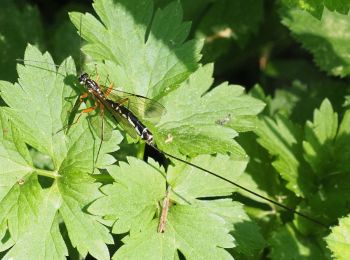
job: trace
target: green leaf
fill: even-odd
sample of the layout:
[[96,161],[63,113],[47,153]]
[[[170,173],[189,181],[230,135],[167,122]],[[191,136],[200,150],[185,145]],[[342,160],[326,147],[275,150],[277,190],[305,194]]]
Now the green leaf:
[[304,237],[300,234],[290,225],[285,225],[276,231],[271,238],[270,241],[272,248],[270,255],[269,255],[271,259],[281,259],[285,260],[300,259],[327,259],[324,254],[320,249],[316,242],[308,237]]
[[350,110],[346,110],[341,122],[338,127],[338,114],[333,111],[331,103],[326,98],[321,105],[320,110],[315,110],[313,122],[307,122],[305,129],[305,140],[303,144],[304,147],[305,157],[316,173],[329,175],[332,173],[347,173],[350,169],[350,165],[348,160],[350,152],[348,145],[345,145],[350,141],[349,137],[350,117]]
[[[59,219],[57,215],[57,209],[61,203],[57,191],[53,188],[49,190],[43,190],[40,186],[35,175],[25,179],[24,186],[18,185],[14,186],[10,196],[17,195],[17,198],[7,198],[0,203],[8,210],[4,210],[11,218],[9,224],[10,232],[12,236],[18,236],[15,244],[3,259],[42,259],[46,258],[55,259],[64,259],[68,254],[66,246],[59,230]],[[16,222],[17,215],[18,218]]]
[[350,144],[350,109],[347,109],[344,114],[341,122],[338,128],[337,136],[335,142],[335,155],[336,159],[338,162],[336,165],[339,170],[343,172],[349,172],[350,170],[350,161],[348,160],[350,157],[350,146],[347,144]]
[[283,18],[283,23],[292,31],[293,35],[302,45],[305,48],[313,54],[315,62],[322,70],[334,75],[343,77],[350,74],[350,59],[348,54],[350,50],[349,44],[350,40],[349,35],[350,29],[350,18],[349,13],[345,15],[330,11],[325,7],[321,20],[319,20],[306,11],[291,9]]
[[[273,155],[275,156],[275,160],[273,163],[274,168],[280,173],[281,177],[288,182],[286,187],[298,196],[305,196],[305,192],[309,191],[311,183],[311,179],[306,176],[311,174],[307,170],[307,166],[303,163],[301,142],[302,142],[302,132],[300,128],[282,116],[276,116],[275,120],[268,117],[262,117],[258,126],[257,133],[259,137],[258,142]],[[304,174],[300,173],[300,170],[305,172]],[[300,182],[299,177],[304,180]]]
[[[161,170],[154,163],[150,165],[129,156],[128,163],[120,163],[120,166],[109,166],[107,169],[116,182],[105,186],[101,189],[106,196],[96,200],[88,209],[91,213],[104,216],[105,220],[114,220],[112,232],[120,234],[130,232],[130,235],[123,238],[124,245],[115,253],[114,258],[128,258],[133,259],[143,257],[151,257],[166,259],[175,257],[178,249],[187,259],[212,258],[230,258],[230,255],[222,248],[230,248],[234,246],[233,239],[227,232],[237,229],[246,233],[239,235],[239,242],[248,241],[247,237],[252,236],[251,232],[258,232],[258,228],[252,228],[249,220],[242,210],[242,206],[229,200],[198,200],[198,198],[216,197],[232,192],[235,188],[220,180],[216,179],[186,165],[176,165],[170,169],[166,180]],[[227,156],[211,157],[207,155],[198,157],[191,162],[203,165],[218,169],[218,173],[226,177],[230,174],[232,180],[238,177],[244,170],[246,163],[238,160],[231,159]],[[170,205],[164,234],[157,232],[160,211],[159,206],[166,195],[166,182],[170,187]],[[243,222],[250,228],[244,229],[238,225]],[[249,252],[243,245],[239,252]],[[258,236],[257,242],[262,238]]]
[[160,171],[156,171],[151,167],[145,163],[132,157],[128,157],[129,165],[125,163],[121,162],[119,167],[115,166],[110,166],[106,168],[110,174],[117,182],[110,185],[106,185],[102,187],[102,192],[108,195],[99,199],[90,206],[88,211],[94,214],[111,217],[118,220],[113,226],[113,233],[124,233],[131,230],[131,233],[138,231],[149,224],[152,219],[157,208],[157,202],[163,198],[165,193],[165,183]]
[[[350,167],[348,158],[350,151],[348,144],[349,142],[349,132],[350,122],[349,117],[350,113],[347,110],[338,129],[338,115],[333,111],[331,103],[326,99],[322,103],[319,110],[315,110],[313,122],[307,122],[305,129],[305,141],[303,142],[304,152],[304,156],[311,166],[317,176],[318,192],[310,194],[308,203],[313,206],[313,211],[333,219],[343,215],[348,212],[347,206],[349,202],[349,198],[350,179],[349,175]],[[340,201],[339,197],[344,197]]]
[[[37,49],[29,45],[25,54],[25,66],[18,65],[19,83],[0,82],[1,96],[9,106],[1,109],[2,134],[0,140],[0,160],[6,160],[5,167],[1,167],[0,172],[2,183],[7,184],[1,186],[0,207],[0,222],[2,236],[6,229],[7,241],[12,240],[14,245],[6,254],[5,258],[12,258],[41,259],[47,257],[55,259],[63,259],[67,254],[67,249],[58,226],[63,222],[67,229],[72,245],[77,248],[80,254],[85,257],[88,253],[99,259],[109,259],[109,254],[106,243],[113,243],[113,239],[106,228],[94,217],[84,211],[87,205],[102,195],[99,189],[100,185],[91,174],[100,141],[91,129],[89,122],[84,115],[79,123],[72,126],[68,134],[60,131],[67,123],[67,119],[76,97],[75,72],[74,64],[71,59],[65,60],[57,71],[49,54],[42,55]],[[54,169],[50,171],[34,168],[24,142],[34,147],[40,152],[48,155],[52,159]],[[101,167],[115,162],[108,153],[118,149],[117,145],[121,140],[121,135],[113,131],[111,139],[103,143],[97,165]]]
[[[237,188],[231,184],[216,177],[194,168],[183,163],[168,169],[167,178],[168,183],[171,185],[172,189],[180,201],[182,197],[187,199],[185,201],[192,201],[198,198],[204,198],[222,196],[226,196],[238,190]],[[191,162],[230,180],[236,182],[244,171],[247,165],[248,159],[236,158],[231,158],[226,155],[219,155],[215,156],[205,155],[194,158]]]
[[[26,141],[38,150],[50,156],[53,160],[55,168],[60,165],[67,150],[66,140],[62,138],[63,134],[56,134],[64,125],[64,121],[68,116],[68,109],[72,106],[71,102],[67,102],[61,97],[68,97],[73,95],[72,80],[69,85],[64,83],[65,76],[74,75],[74,68],[71,60],[66,61],[60,68],[56,76],[55,71],[54,62],[48,54],[41,55],[39,51],[31,46],[27,47],[24,60],[36,61],[29,66],[18,65],[19,83],[12,84],[4,83],[1,86],[1,96],[10,108],[3,108],[11,118],[16,127],[20,129]],[[37,129],[46,129],[40,131]]]
[[301,0],[282,0],[283,5],[284,5],[289,8],[298,8],[309,12],[313,15],[319,19],[321,19],[324,8],[325,7],[332,11],[337,11],[343,14],[347,14],[349,10],[350,6],[350,5],[349,1],[345,0],[307,0],[309,1]]
[[153,0],[124,0],[116,2],[111,0],[96,0],[93,6],[101,21],[100,22],[90,14],[71,13],[70,16],[72,21],[81,33],[82,37],[89,43],[83,48],[85,52],[97,61],[103,60],[108,64],[107,71],[110,78],[117,86],[121,86],[126,91],[150,97],[158,97],[163,95],[171,89],[176,88],[178,84],[184,81],[198,66],[198,61],[201,57],[199,53],[202,47],[202,43],[194,40],[186,41],[190,27],[189,22],[182,22],[182,9],[179,2],[173,2],[163,9],[153,12]]
[[228,233],[228,229],[225,228],[223,219],[217,215],[211,214],[204,210],[191,206],[177,205],[172,208],[171,214],[168,215],[167,229],[165,233],[157,233],[157,222],[155,219],[144,232],[132,235],[128,239],[128,243],[124,246],[120,248],[112,259],[134,259],[143,258],[148,259],[152,258],[163,259],[172,259],[178,257],[177,249],[188,259],[202,259],[206,258],[211,259],[232,259],[229,253],[221,248],[233,247],[232,238]]
[[265,241],[262,235],[259,227],[256,223],[251,221],[251,220],[244,210],[241,204],[237,202],[233,202],[229,199],[219,199],[221,200],[205,201],[200,205],[207,207],[207,209],[214,213],[219,215],[225,219],[227,223],[233,224],[233,229],[231,232],[232,236],[234,237],[236,246],[230,249],[229,248],[230,252],[236,253],[240,253],[247,256],[250,256],[262,249],[265,245]]
[[321,105],[320,110],[315,110],[314,115],[314,122],[307,121],[305,129],[305,141],[303,142],[303,146],[305,154],[305,157],[316,173],[320,174],[329,169],[321,169],[320,166],[330,164],[330,167],[334,167],[333,166],[331,159],[333,156],[332,145],[333,147],[333,139],[335,139],[337,133],[338,123],[338,114],[333,112],[332,106],[328,99],[325,99]]
[[312,117],[314,109],[327,97],[331,102],[335,111],[342,111],[342,103],[347,90],[346,82],[334,77],[331,78],[318,70],[311,62],[306,59],[294,59],[286,58],[284,59],[270,61],[267,66],[266,73],[276,79],[291,82],[288,87],[278,88],[275,91],[273,99],[269,103],[270,111],[269,113],[272,117],[276,112],[281,113],[296,123],[303,124]]
[[[164,97],[161,101],[167,109],[167,113],[162,118],[154,132],[158,145],[163,149],[177,154],[177,150],[184,154],[191,155],[211,153],[223,153],[230,152],[243,158],[246,156],[244,150],[232,139],[241,131],[251,130],[255,120],[254,116],[260,112],[264,107],[263,103],[245,94],[242,87],[235,85],[230,85],[223,83],[212,90],[208,92],[213,81],[212,75],[213,71],[212,63],[200,68],[175,90]],[[166,140],[170,137],[170,141]]]
[[348,217],[340,218],[338,226],[332,227],[332,231],[325,239],[327,243],[329,248],[332,252],[334,258],[340,260],[345,260],[350,258],[350,216],[346,216]]
[[16,77],[16,72],[15,67],[16,63],[16,59],[22,56],[27,43],[34,44],[38,46],[42,46],[44,41],[43,27],[41,23],[41,17],[37,7],[29,5],[28,2],[22,3],[9,0],[2,0],[1,3],[0,24],[1,28],[0,37],[0,79],[5,80],[15,81]]

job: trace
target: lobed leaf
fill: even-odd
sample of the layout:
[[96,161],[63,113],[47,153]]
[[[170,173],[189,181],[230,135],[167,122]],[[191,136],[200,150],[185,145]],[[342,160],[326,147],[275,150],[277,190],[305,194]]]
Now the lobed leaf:
[[307,122],[305,129],[305,139],[306,139],[303,143],[305,157],[316,173],[321,174],[324,169],[320,169],[319,166],[329,163],[329,162],[333,155],[332,147],[333,145],[333,139],[335,139],[337,133],[338,123],[338,114],[333,112],[332,106],[328,99],[325,99],[321,105],[320,110],[315,110],[314,115],[314,122]]
[[[288,182],[286,186],[289,190],[293,191],[297,196],[305,195],[305,192],[309,191],[311,187],[311,183],[310,178],[307,178],[307,174],[311,173],[300,174],[300,170],[307,169],[305,164],[303,163],[301,143],[302,139],[302,132],[300,128],[282,116],[277,116],[275,121],[268,117],[261,117],[257,131],[258,137],[258,142],[269,151],[269,153],[275,156],[275,161],[272,163],[276,170],[280,173],[282,178]],[[299,178],[303,179],[301,182]]]
[[157,143],[162,149],[176,153],[178,149],[181,153],[192,156],[199,154],[231,152],[237,156],[244,158],[246,154],[233,138],[238,135],[237,131],[244,131],[252,128],[252,117],[260,112],[265,107],[263,103],[245,94],[242,87],[234,85],[234,86],[223,83],[210,91],[209,90],[213,81],[212,76],[213,70],[213,66],[210,64],[200,68],[175,90],[164,97],[161,101],[167,109],[167,113],[162,118],[154,132],[158,141]]
[[350,18],[349,14],[340,14],[335,12],[331,12],[325,7],[321,20],[319,20],[306,11],[291,9],[283,16],[283,22],[292,32],[294,36],[302,45],[305,48],[313,54],[315,62],[321,70],[325,71],[332,75],[344,77],[350,74],[350,61],[348,53],[350,52],[349,41],[349,32]]
[[[0,221],[2,240],[1,249],[6,250],[10,245],[14,246],[5,254],[5,259],[13,258],[40,259],[47,257],[54,259],[64,259],[68,251],[59,228],[62,220],[67,229],[70,240],[82,256],[90,254],[99,259],[109,259],[109,253],[106,243],[113,243],[113,239],[106,228],[94,217],[84,211],[88,204],[102,195],[99,190],[100,186],[91,175],[99,142],[85,117],[79,124],[74,125],[67,135],[62,131],[58,132],[67,122],[67,118],[73,105],[72,98],[76,98],[75,90],[75,72],[74,65],[71,59],[64,61],[57,71],[49,54],[42,55],[37,49],[29,45],[25,54],[25,66],[19,65],[19,83],[0,82],[1,96],[9,106],[1,108],[1,119],[2,133],[0,137],[0,161],[5,160],[6,167],[1,167],[0,174],[2,181],[0,201]],[[50,156],[54,165],[53,172],[34,168],[25,143],[29,144],[40,152]],[[114,132],[111,139],[102,145],[101,155],[96,163],[101,166],[115,162],[106,154],[115,150],[122,137]]]
[[[91,213],[104,216],[105,220],[114,220],[112,232],[120,234],[130,232],[130,235],[123,238],[124,245],[117,251],[113,258],[134,258],[156,256],[164,259],[173,258],[177,255],[177,249],[188,259],[209,258],[217,257],[231,259],[230,255],[222,248],[230,248],[234,246],[232,236],[227,233],[233,229],[233,225],[237,225],[237,229],[246,232],[246,234],[240,234],[240,241],[247,241],[249,232],[257,232],[256,227],[251,229],[240,229],[239,224],[247,220],[246,226],[250,227],[250,220],[244,213],[240,205],[229,200],[210,201],[196,200],[203,196],[218,196],[229,192],[220,192],[220,187],[228,190],[227,184],[221,181],[214,182],[204,174],[200,176],[199,172],[192,172],[182,169],[190,167],[175,166],[167,176],[168,182],[161,170],[153,164],[149,165],[132,157],[128,157],[128,164],[122,163],[118,166],[112,166],[106,167],[116,182],[105,186],[101,189],[105,196],[96,200],[88,209]],[[159,220],[159,205],[165,196],[167,181],[170,187],[170,203],[165,233],[157,233],[157,224]],[[230,173],[234,167],[239,172],[244,170],[244,163],[233,160],[231,165],[223,167],[222,174],[230,168]],[[210,160],[209,156],[197,157],[202,162],[209,159],[213,168],[222,165],[223,157]],[[198,187],[213,186],[200,193]],[[179,179],[188,181],[185,187]],[[242,252],[250,251],[242,246]],[[262,245],[260,238],[255,239]],[[224,160],[229,161],[228,157]]]
[[97,61],[103,60],[109,65],[105,68],[112,82],[126,91],[150,97],[158,97],[164,95],[169,89],[176,88],[178,84],[184,81],[191,73],[197,69],[202,43],[194,40],[186,41],[190,27],[189,22],[182,22],[182,9],[179,2],[173,2],[163,9],[153,12],[153,0],[124,0],[116,2],[109,0],[96,0],[93,5],[96,12],[100,18],[101,22],[89,14],[71,13],[70,18],[83,37],[88,43],[84,48],[85,52]]

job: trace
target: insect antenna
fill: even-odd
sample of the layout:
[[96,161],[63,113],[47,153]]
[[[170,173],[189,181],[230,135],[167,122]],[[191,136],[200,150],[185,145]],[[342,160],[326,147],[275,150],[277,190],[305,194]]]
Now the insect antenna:
[[[39,64],[44,64],[53,66],[59,69],[60,65],[53,63],[42,61],[33,60],[27,59],[16,59],[17,62],[22,62],[25,66],[29,66],[40,69],[51,72],[56,73],[64,77],[68,76],[61,73],[56,70],[52,70],[48,68],[40,67]],[[37,66],[33,64],[28,64],[28,62],[31,63],[36,63],[39,65]]]
[[27,59],[16,59],[16,61],[25,63],[26,62],[31,62],[35,63],[46,64],[54,66],[57,68],[58,68],[61,66],[53,63],[52,63],[40,61],[33,60]]

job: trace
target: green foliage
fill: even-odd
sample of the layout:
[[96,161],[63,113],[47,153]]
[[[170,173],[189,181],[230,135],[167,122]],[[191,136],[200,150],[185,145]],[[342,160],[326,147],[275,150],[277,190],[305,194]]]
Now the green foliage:
[[335,12],[331,12],[326,7],[323,12],[321,21],[314,17],[308,12],[295,9],[289,10],[284,16],[283,23],[290,29],[297,40],[301,42],[303,46],[313,54],[316,64],[323,70],[333,75],[343,77],[349,75],[350,71],[349,65],[350,61],[348,55],[350,48],[347,43],[349,40],[348,36],[349,34],[350,16],[347,14],[340,14]]
[[[258,234],[258,229],[244,213],[242,206],[229,200],[207,201],[197,201],[198,197],[214,197],[231,194],[234,190],[232,186],[216,178],[187,170],[182,165],[169,169],[165,179],[164,169],[156,169],[143,162],[129,157],[129,164],[107,167],[107,171],[113,178],[115,184],[104,185],[99,192],[100,183],[94,181],[100,177],[92,175],[95,166],[100,168],[113,163],[113,159],[108,153],[117,149],[121,137],[116,134],[103,144],[100,155],[94,166],[95,156],[99,146],[99,139],[91,129],[90,121],[85,117],[67,133],[61,130],[69,120],[78,88],[75,79],[76,72],[71,59],[64,61],[57,71],[49,54],[42,54],[29,45],[24,58],[26,66],[18,65],[19,81],[15,84],[1,82],[1,95],[7,105],[0,110],[8,119],[3,122],[14,128],[13,133],[21,134],[18,145],[14,139],[10,144],[17,156],[21,155],[20,167],[24,164],[26,171],[17,170],[19,175],[8,180],[6,169],[2,175],[9,184],[2,191],[1,205],[5,209],[1,218],[3,235],[8,234],[8,242],[3,245],[4,250],[13,245],[4,258],[28,256],[32,258],[41,258],[55,244],[59,245],[52,253],[52,258],[61,258],[68,254],[67,238],[83,257],[88,253],[99,259],[107,259],[109,255],[106,245],[113,243],[113,239],[101,222],[107,224],[113,221],[112,232],[120,235],[130,231],[130,238],[124,238],[125,245],[115,255],[144,255],[144,250],[130,252],[130,248],[142,238],[151,236],[164,241],[165,248],[173,248],[170,255],[175,255],[177,249],[190,258],[209,256],[231,258],[229,253],[223,249],[234,247],[234,230],[244,230],[248,235],[239,235],[238,240],[241,244],[238,251],[243,254],[258,250],[263,246],[263,238],[257,235],[252,249],[244,244],[253,233]],[[164,146],[165,137],[170,133],[174,139],[173,152],[193,155],[217,152],[236,154],[232,158],[226,155],[198,157],[192,161],[217,171],[220,166],[219,173],[231,179],[238,178],[230,175],[235,168],[237,174],[241,174],[246,166],[246,156],[242,148],[231,139],[237,132],[216,121],[228,115],[239,118],[238,123],[230,124],[231,128],[250,129],[252,119],[263,107],[263,103],[244,94],[242,88],[225,84],[201,97],[210,88],[213,67],[209,65],[199,69],[185,82],[189,74],[198,67],[200,45],[195,41],[183,42],[189,29],[188,24],[181,22],[181,8],[179,4],[171,4],[161,11],[156,11],[146,43],[147,26],[135,24],[131,14],[125,14],[123,4],[116,5],[109,1],[96,1],[95,8],[106,24],[113,19],[116,13],[124,14],[118,28],[96,29],[102,26],[90,15],[85,15],[83,20],[80,14],[71,14],[78,27],[82,23],[81,33],[90,43],[84,47],[88,55],[92,48],[114,53],[118,48],[133,47],[140,51],[132,56],[120,55],[107,55],[103,57],[102,52],[95,54],[100,57],[99,66],[117,68],[115,73],[111,73],[111,78],[123,83],[127,90],[137,91],[157,97],[162,97],[161,101],[169,111],[175,106],[177,113],[170,113],[162,119],[158,130],[153,126],[158,143]],[[170,187],[172,206],[167,219],[167,232],[161,235],[156,232],[159,214],[159,203],[164,199],[167,182]],[[33,165],[25,143],[52,159],[53,170],[36,169]],[[193,141],[193,136],[184,137],[178,129],[187,127],[193,129],[202,127],[203,137],[197,135],[199,143],[195,146],[186,147]],[[98,38],[90,36],[98,33],[121,46],[102,46]],[[231,97],[215,112],[207,105],[227,97],[228,90]],[[178,24],[169,23],[170,29],[162,27],[170,13],[178,13]],[[36,247],[29,252],[20,249],[30,235]],[[130,27],[139,32],[134,39],[123,39],[123,33]],[[34,201],[34,209],[15,199],[16,195]],[[64,238],[59,231],[58,223],[63,223],[69,236]],[[13,211],[23,211],[24,220],[19,220]],[[174,105],[174,100],[182,96],[183,104]],[[153,12],[150,8],[145,24],[149,23]],[[204,74],[210,81],[202,84],[201,78]],[[48,239],[44,232],[53,232],[53,238]],[[204,139],[209,132],[212,146]],[[194,90],[197,84],[203,85],[199,92]],[[138,61],[139,56],[145,57],[145,64]],[[159,49],[164,51],[157,56],[153,52]],[[136,15],[140,18],[147,17],[144,12]],[[143,80],[144,84],[135,84],[138,78]],[[35,223],[26,229],[26,221]],[[192,106],[186,106],[187,102],[195,100]],[[177,32],[175,39],[168,31]],[[183,91],[192,85],[192,91]],[[92,30],[85,34],[84,27]],[[141,88],[128,89],[128,85]],[[201,150],[197,149],[202,145],[207,145]],[[161,256],[164,249],[158,248]],[[171,49],[163,43],[170,43]],[[13,228],[25,225],[19,230]],[[244,228],[239,226],[244,220]],[[24,186],[23,192],[18,186]],[[144,6],[151,6],[149,1]],[[232,217],[239,212],[239,217]],[[144,75],[150,76],[146,81]],[[119,58],[110,60],[112,56]]]
[[[65,223],[71,243],[83,255],[90,254],[101,259],[108,259],[108,252],[106,243],[114,243],[108,231],[97,219],[82,210],[89,203],[102,195],[99,190],[99,186],[89,174],[93,167],[94,158],[93,153],[98,147],[98,143],[94,142],[95,137],[89,128],[85,120],[67,135],[62,131],[58,132],[66,123],[66,119],[73,103],[65,99],[74,94],[71,76],[75,74],[74,64],[71,59],[64,61],[56,73],[56,69],[51,58],[48,54],[41,55],[35,47],[28,46],[24,59],[37,62],[28,63],[24,66],[18,65],[19,83],[12,84],[4,81],[0,83],[1,95],[9,107],[1,107],[2,136],[1,141],[2,164],[6,167],[1,169],[1,207],[0,220],[3,230],[9,233],[2,242],[2,247],[14,246],[5,254],[4,259],[15,258],[22,258],[41,259],[45,257],[62,259],[67,253],[67,248],[59,228],[61,222]],[[51,157],[55,170],[50,171],[34,168],[26,144]],[[122,138],[116,133],[113,138],[102,148],[102,154],[97,163],[101,165],[109,164],[114,162],[106,153],[114,151]],[[28,240],[32,241],[32,247],[27,246]],[[93,231],[94,237],[90,236]]]
[[[40,1],[37,6],[22,0],[14,1],[2,0],[0,19],[0,80],[0,258],[5,259],[76,259],[93,257],[97,259],[319,259],[348,259],[349,236],[350,146],[349,73],[348,0],[301,1],[297,0],[247,1],[206,0],[200,1],[144,0],[95,0],[92,7],[85,3],[77,5],[72,0],[63,6],[56,1]],[[113,128],[122,129],[105,110],[107,126],[103,129],[99,110],[82,116],[76,124],[64,128],[77,119],[79,111],[95,104],[91,96],[76,112],[75,101],[85,91],[76,79],[82,69],[104,86],[114,83],[116,88],[155,99],[165,107],[166,111],[157,123],[140,118],[153,134],[159,149],[200,166],[253,191],[301,212],[332,228],[328,229],[281,209],[218,178],[184,163],[169,159]],[[15,58],[22,58],[25,45],[24,64],[15,65]],[[159,233],[158,228],[161,222],[165,232]],[[42,55],[45,46],[54,58],[47,52]],[[53,61],[64,61],[57,67]],[[162,206],[169,200],[166,212]],[[88,10],[85,15],[76,11]]]
[[[296,203],[303,212],[309,212],[326,222],[330,223],[336,218],[346,214],[349,194],[349,146],[343,144],[349,143],[349,110],[345,110],[342,120],[338,124],[338,114],[334,112],[330,101],[326,99],[322,102],[319,110],[315,109],[313,121],[306,122],[304,129],[292,124],[282,115],[273,120],[266,116],[261,118],[257,133],[259,137],[258,142],[274,156],[273,165],[275,169],[286,182],[286,188],[293,192],[296,196],[306,198]],[[319,234],[315,235],[315,240],[310,240],[303,236],[312,233],[317,233],[313,224],[300,220],[296,223],[301,229],[297,235],[292,229],[277,232],[273,243],[276,250],[273,254],[284,254],[280,240],[287,239],[278,236],[293,237],[295,247],[304,247],[304,250],[300,249],[297,250],[299,257],[314,257],[319,260]],[[288,198],[284,203],[291,203],[292,194]],[[282,257],[274,255],[274,259]],[[301,241],[300,245],[294,241]],[[325,249],[324,253],[328,254]]]
[[347,14],[349,10],[350,6],[350,5],[349,1],[345,0],[283,0],[282,3],[290,8],[296,8],[310,12],[313,15],[318,18],[321,18],[323,10],[326,8],[332,11],[336,11],[343,14]]
[[339,225],[332,228],[332,232],[330,234],[326,239],[328,246],[331,250],[333,254],[333,256],[337,259],[348,259],[350,256],[350,239],[349,241],[350,227],[349,216],[342,218],[339,221]]
[[0,37],[0,78],[3,80],[9,80],[14,81],[16,77],[15,69],[16,59],[22,57],[27,43],[31,43],[41,47],[43,40],[43,29],[40,20],[39,12],[37,8],[33,7],[26,3],[20,4],[10,0],[2,0],[1,3],[0,22],[1,26]]
[[[245,131],[254,127],[253,116],[260,112],[263,108],[264,104],[246,95],[243,88],[239,86],[235,86],[224,83],[213,90],[207,93],[213,81],[212,76],[213,70],[213,66],[210,64],[200,68],[190,76],[188,80],[182,84],[174,91],[161,100],[168,112],[163,116],[155,133],[159,140],[165,140],[170,133],[173,138],[172,142],[159,144],[161,148],[167,151],[176,152],[175,148],[179,150],[184,154],[188,155],[232,152],[241,157],[245,156],[243,149],[232,139],[241,131]],[[195,144],[192,138],[197,138]]]
[[[213,177],[204,175],[198,171],[189,173],[191,167],[182,165],[176,166],[169,170],[167,175],[168,183],[171,187],[170,199],[175,205],[171,206],[169,210],[166,228],[166,232],[162,234],[155,232],[159,221],[152,218],[159,210],[159,203],[165,195],[166,180],[162,174],[162,170],[151,162],[151,166],[130,157],[129,164],[123,163],[118,167],[114,165],[106,168],[115,180],[114,184],[104,186],[102,191],[106,196],[99,199],[89,207],[89,211],[97,215],[102,215],[113,221],[112,233],[120,234],[130,231],[130,236],[124,238],[125,245],[118,250],[114,258],[139,258],[143,256],[150,258],[163,255],[165,259],[172,258],[177,254],[177,249],[188,259],[196,259],[206,257],[230,258],[228,253],[223,248],[234,247],[233,237],[229,235],[229,231],[243,220],[250,220],[243,217],[237,218],[231,217],[237,214],[244,214],[240,205],[229,200],[206,201],[195,199],[199,197],[205,197],[216,196],[229,193],[232,187],[223,181]],[[228,163],[218,171],[224,175],[228,173],[227,168],[244,169],[245,163],[232,161],[227,157],[212,158],[208,155],[195,158],[194,163],[204,163],[204,166],[210,166],[217,170],[223,160]],[[257,236],[254,240],[259,243],[262,238]],[[207,185],[211,181],[211,186]],[[244,241],[243,237],[240,241]]]
[[273,245],[273,250],[271,251],[270,256],[273,259],[323,259],[324,257],[321,250],[316,244],[305,237],[301,236],[297,232],[294,228],[289,225],[282,227],[274,232],[269,242]]
[[[152,0],[134,1],[119,1],[115,3],[111,1],[95,1],[94,8],[102,23],[89,14],[84,15],[77,13],[71,13],[71,20],[79,30],[81,35],[88,43],[83,49],[86,54],[91,55],[95,62],[103,60],[108,65],[107,72],[113,82],[117,82],[126,91],[156,98],[175,88],[188,77],[190,73],[197,69],[202,43],[194,40],[184,42],[189,32],[190,24],[182,22],[182,10],[179,3],[174,2],[162,10],[157,10],[152,21],[153,5]],[[171,14],[172,19],[168,20]]]
[[[249,38],[252,34],[257,32],[259,23],[261,22],[263,14],[263,1],[226,1],[221,2],[219,1],[215,1],[208,12],[206,17],[201,21],[198,30],[209,37],[213,37],[232,38],[236,40],[239,45],[243,46],[247,43]],[[227,29],[227,34],[223,33]]]

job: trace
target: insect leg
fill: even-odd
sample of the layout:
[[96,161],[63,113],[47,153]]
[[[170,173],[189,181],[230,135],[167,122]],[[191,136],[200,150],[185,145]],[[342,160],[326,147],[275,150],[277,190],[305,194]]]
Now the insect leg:
[[107,99],[108,96],[111,92],[113,88],[113,84],[114,86],[113,81],[109,86],[105,94],[104,95]]
[[71,126],[77,123],[78,123],[79,120],[82,115],[82,114],[87,113],[89,113],[97,109],[99,105],[98,101],[97,103],[96,101],[95,105],[89,108],[83,109],[81,113],[79,115],[76,121],[69,126]]
[[124,98],[118,101],[119,106],[120,105],[124,105],[123,104],[127,103],[127,108],[129,108],[130,100],[129,98]]
[[96,77],[95,81],[98,85],[98,83],[100,77],[97,71],[97,64],[95,64],[95,71]]
[[102,145],[102,143],[104,139],[104,107],[101,103],[100,105],[100,114],[102,119],[101,120],[101,134],[100,141],[101,139],[99,146],[94,163],[96,165],[98,158]]
[[[76,113],[78,110],[80,106],[84,99],[88,97],[88,93],[83,93],[76,101],[71,112],[70,113],[71,115]],[[56,132],[56,134],[66,129],[67,129],[66,134],[67,134],[71,126],[75,124],[78,120],[76,122],[72,123],[69,122],[72,120],[68,119],[68,124],[66,125],[61,129]],[[79,119],[81,115],[77,118]],[[73,116],[72,121],[74,118]],[[70,116],[69,117],[70,119]]]

